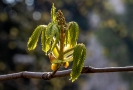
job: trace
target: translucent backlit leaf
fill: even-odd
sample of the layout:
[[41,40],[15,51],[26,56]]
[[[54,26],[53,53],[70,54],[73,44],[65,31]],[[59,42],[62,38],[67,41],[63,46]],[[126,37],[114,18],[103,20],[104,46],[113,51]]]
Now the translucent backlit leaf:
[[73,54],[74,48],[73,46],[71,49],[70,45],[66,45],[68,46],[65,46],[63,54],[64,54],[64,57],[67,57]]
[[58,58],[59,56],[59,51],[57,50],[58,48],[58,46],[56,47],[52,50],[52,55],[53,53],[54,57]]
[[58,42],[60,37],[59,32],[56,33],[54,44],[53,42],[52,46],[51,51],[53,50]]
[[71,76],[70,81],[71,79],[73,83],[77,78],[78,78],[81,73],[84,62],[86,55],[86,46],[85,48],[84,44],[80,44],[76,45],[76,47],[74,48],[73,57],[73,63],[72,70],[70,74],[70,78]]
[[46,28],[46,25],[41,25],[37,26],[37,27],[34,31],[29,39],[27,44],[28,50],[34,50],[36,48],[39,37],[42,31],[42,30]]
[[69,30],[68,31],[66,36],[66,40],[71,46],[75,46],[77,43],[77,41],[79,33],[79,27],[77,23],[75,22],[70,22]]
[[56,13],[56,8],[54,6],[54,2],[51,9],[51,13],[52,23],[56,23],[56,14],[55,11]]
[[64,44],[67,45],[68,43],[68,31],[70,27],[71,23],[69,23],[65,25],[67,25],[67,26],[65,30],[65,40]]
[[54,33],[55,33],[53,29],[52,30],[53,23],[49,23],[46,30],[46,35],[45,33],[46,37],[47,38],[53,37]]
[[46,42],[46,37],[45,33],[46,29],[42,31],[41,44],[42,42],[42,49],[46,54],[50,48],[50,44],[49,46]]
[[61,10],[58,10],[56,13],[56,7],[55,9],[54,4],[52,4],[51,13],[51,24],[50,22],[47,26],[45,25],[39,25],[34,31],[29,39],[27,44],[28,48],[28,50],[32,50],[36,48],[40,34],[42,34],[41,37],[42,49],[49,57],[51,64],[52,62],[51,69],[54,71],[58,70],[61,65],[63,65],[66,69],[69,65],[69,62],[73,61],[73,63],[72,70],[70,74],[70,78],[72,81],[73,82],[78,78],[81,73],[84,62],[86,55],[86,46],[85,48],[84,44],[78,44],[77,46],[77,42],[79,33],[79,27],[77,23],[75,22],[68,22],[70,23],[66,24],[65,18]]
[[58,63],[69,62],[73,61],[73,58],[72,57],[64,60],[54,60],[50,63]]
[[50,63],[62,63],[64,61],[60,60],[54,60]]
[[46,31],[46,35],[45,33],[47,39],[46,43],[49,45],[51,45],[51,51],[54,49],[59,40],[60,36],[60,32],[58,27],[57,24],[51,23],[50,24],[49,23]]

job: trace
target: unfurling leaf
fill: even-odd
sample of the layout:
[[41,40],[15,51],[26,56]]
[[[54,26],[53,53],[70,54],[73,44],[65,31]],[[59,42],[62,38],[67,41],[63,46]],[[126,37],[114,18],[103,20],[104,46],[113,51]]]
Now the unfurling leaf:
[[[51,45],[52,49],[51,47],[51,51],[54,49],[59,40],[60,36],[60,32],[58,27],[57,24],[51,23],[50,24],[49,23],[46,31],[46,35],[45,33],[47,39],[46,43],[49,45]],[[52,43],[51,44],[51,42],[52,42]]]
[[73,83],[77,78],[78,78],[81,73],[84,62],[86,55],[86,46],[85,48],[84,44],[80,44],[76,45],[76,47],[74,48],[73,57],[73,63],[72,70],[70,74],[70,78],[71,76],[70,81],[71,79]]
[[79,33],[79,27],[77,23],[75,22],[70,22],[68,25],[70,24],[69,29],[67,31],[66,39],[67,41],[72,47],[76,45],[77,43],[77,41]]
[[46,43],[46,37],[45,33],[46,29],[42,31],[41,41],[42,45],[42,49],[46,54],[50,48],[50,45]]
[[28,50],[32,50],[36,48],[40,34],[41,34],[41,37],[42,49],[49,58],[51,63],[51,68],[54,72],[51,74],[54,75],[59,68],[63,65],[66,69],[69,65],[69,61],[70,62],[74,61],[73,62],[72,70],[70,74],[70,78],[72,81],[73,82],[78,78],[81,73],[84,62],[86,55],[86,49],[84,45],[85,44],[77,44],[78,37],[79,33],[79,27],[77,23],[73,21],[68,23],[67,24],[64,16],[61,10],[58,10],[56,13],[56,7],[55,9],[54,4],[52,4],[51,13],[51,21],[47,26],[45,25],[39,25],[34,31],[29,39],[27,44],[28,48]]
[[32,34],[28,41],[27,48],[28,46],[28,50],[34,50],[36,48],[39,37],[43,29],[44,30],[46,27],[46,25],[41,25],[37,26],[37,27]]
[[54,48],[52,52],[52,53],[54,56],[54,57],[58,58],[59,56],[59,50],[58,46]]
[[56,9],[54,6],[54,2],[51,9],[51,13],[52,23],[56,23],[56,11],[55,13]]

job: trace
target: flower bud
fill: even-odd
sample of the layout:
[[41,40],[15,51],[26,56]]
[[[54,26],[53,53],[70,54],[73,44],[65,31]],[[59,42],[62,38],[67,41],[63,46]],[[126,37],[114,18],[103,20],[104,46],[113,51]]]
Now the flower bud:
[[54,64],[51,65],[51,69],[54,71],[57,70],[59,65],[54,63]]
[[66,69],[69,65],[69,62],[65,62],[64,64],[63,62],[63,65]]

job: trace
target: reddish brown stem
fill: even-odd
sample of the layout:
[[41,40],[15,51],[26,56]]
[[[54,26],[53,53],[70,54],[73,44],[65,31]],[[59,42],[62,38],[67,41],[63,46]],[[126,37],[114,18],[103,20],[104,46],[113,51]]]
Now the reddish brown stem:
[[60,56],[59,54],[59,60],[63,60],[63,56],[64,48],[64,35],[65,37],[64,32],[64,28],[62,26],[60,34],[60,54],[59,52]]

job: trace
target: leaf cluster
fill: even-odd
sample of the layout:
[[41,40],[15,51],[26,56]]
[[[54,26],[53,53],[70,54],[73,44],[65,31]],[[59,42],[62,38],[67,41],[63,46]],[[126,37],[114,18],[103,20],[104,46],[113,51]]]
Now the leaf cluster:
[[51,69],[55,72],[59,69],[62,64],[66,69],[69,65],[69,62],[73,61],[72,71],[70,75],[72,82],[76,80],[79,76],[82,70],[82,66],[83,66],[86,54],[86,49],[84,45],[85,44],[77,44],[78,37],[79,33],[79,27],[77,23],[73,21],[68,23],[66,23],[65,18],[61,10],[58,10],[57,13],[53,3],[51,11],[51,22],[47,25],[40,25],[36,27],[36,28],[29,39],[27,44],[28,48],[28,50],[33,50],[36,48],[38,41],[40,35],[41,37],[42,49],[49,58],[51,63]]

